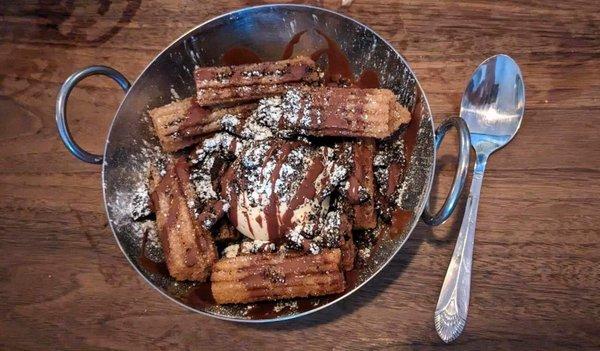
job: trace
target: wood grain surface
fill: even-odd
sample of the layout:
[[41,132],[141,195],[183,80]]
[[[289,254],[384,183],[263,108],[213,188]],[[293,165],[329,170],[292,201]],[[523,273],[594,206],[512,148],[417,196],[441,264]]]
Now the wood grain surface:
[[[509,53],[520,64],[526,85],[526,112],[521,130],[512,143],[490,159],[482,193],[476,240],[470,314],[465,332],[453,346],[443,346],[433,327],[433,312],[463,212],[458,210],[449,222],[434,229],[420,223],[403,250],[383,272],[358,293],[328,309],[300,319],[282,323],[262,325],[235,324],[193,314],[166,300],[138,276],[124,258],[107,226],[101,191],[99,167],[83,164],[70,155],[59,140],[54,119],[55,98],[61,82],[76,69],[97,63],[115,67],[133,80],[159,51],[191,27],[221,13],[264,1],[179,1],[169,0],[91,1],[0,1],[0,349],[29,349],[156,349],[379,350],[444,348],[469,350],[500,349],[600,349],[600,119],[600,6],[597,1],[420,1],[356,0],[344,8],[339,0],[308,1],[304,2],[340,11],[368,25],[392,43],[407,58],[428,95],[437,122],[458,113],[461,94],[474,68],[485,58],[496,53]],[[109,78],[90,78],[82,82],[73,94],[69,108],[71,128],[77,140],[90,151],[101,152],[107,128],[123,94]],[[440,156],[433,199],[442,199],[448,189],[455,165],[456,138],[449,138]]]

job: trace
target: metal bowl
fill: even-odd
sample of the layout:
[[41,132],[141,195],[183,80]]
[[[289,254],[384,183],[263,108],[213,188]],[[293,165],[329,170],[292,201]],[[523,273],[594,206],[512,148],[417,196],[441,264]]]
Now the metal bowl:
[[[427,223],[438,224],[444,221],[453,210],[465,180],[468,161],[468,131],[461,119],[450,119],[443,123],[434,136],[432,115],[425,94],[404,58],[387,42],[368,27],[348,17],[320,8],[298,5],[268,5],[239,10],[215,18],[196,27],[174,42],[154,59],[131,86],[123,76],[112,68],[101,66],[94,66],[78,71],[65,81],[57,98],[56,115],[60,135],[68,149],[77,157],[86,162],[102,164],[104,198],[110,225],[119,246],[136,271],[150,284],[168,298],[193,311],[222,319],[250,322],[262,322],[289,319],[317,311],[342,299],[351,294],[376,275],[398,252],[406,241],[422,214]],[[266,60],[275,60],[280,57],[284,46],[295,34],[304,29],[319,29],[339,44],[351,62],[356,74],[368,69],[377,70],[382,87],[393,89],[402,104],[413,111],[413,128],[417,128],[417,142],[410,161],[401,196],[401,206],[412,214],[402,233],[380,239],[365,267],[353,270],[346,291],[341,294],[323,297],[298,299],[280,303],[265,303],[219,306],[202,299],[198,293],[204,287],[190,282],[177,282],[166,274],[146,269],[138,261],[141,249],[140,225],[131,220],[128,209],[138,187],[144,182],[147,162],[157,144],[146,115],[148,109],[168,103],[174,98],[192,96],[195,90],[193,75],[195,66],[218,65],[222,54],[231,47],[242,46],[249,48]],[[69,93],[81,79],[94,74],[104,74],[116,80],[127,93],[112,122],[103,156],[88,153],[75,143],[68,129],[65,112]],[[459,166],[452,190],[441,211],[435,216],[424,213],[433,178],[435,162],[435,151],[450,126],[456,126],[461,134]],[[322,45],[318,36],[310,36],[296,48],[297,52],[311,52]],[[160,260],[160,250],[151,250],[146,254]]]

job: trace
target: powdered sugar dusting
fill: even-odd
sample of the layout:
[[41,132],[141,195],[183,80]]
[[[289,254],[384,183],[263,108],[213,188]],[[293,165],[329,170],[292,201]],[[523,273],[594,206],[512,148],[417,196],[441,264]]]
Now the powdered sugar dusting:
[[137,239],[136,241],[141,246],[141,240],[146,232],[148,237],[147,246],[153,248],[160,248],[160,243],[157,236],[154,221],[144,219],[150,214],[149,202],[148,185],[149,169],[151,165],[158,168],[159,172],[164,172],[167,157],[158,146],[154,146],[144,140],[139,154],[133,156],[134,160],[130,165],[135,167],[134,171],[130,173],[130,178],[133,182],[133,186],[125,188],[120,188],[114,195],[114,201],[108,203],[111,213],[112,223],[116,231],[121,231],[125,230],[129,231],[131,235]]
[[282,112],[280,106],[281,102],[281,98],[277,96],[269,98],[261,99],[256,110],[251,115],[246,122],[246,123],[240,134],[243,139],[252,139],[256,141],[266,140],[273,137],[273,129],[276,127]]
[[204,140],[200,146],[190,155],[191,170],[190,174],[190,178],[195,189],[197,197],[199,202],[204,203],[209,201],[218,199],[218,195],[213,185],[211,175],[211,171],[216,162],[217,158],[233,158],[240,149],[237,138],[227,133],[217,133],[212,137]]

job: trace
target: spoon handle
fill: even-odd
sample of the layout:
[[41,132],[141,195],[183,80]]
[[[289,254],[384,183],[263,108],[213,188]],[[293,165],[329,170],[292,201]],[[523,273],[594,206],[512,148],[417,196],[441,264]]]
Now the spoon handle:
[[484,171],[487,158],[478,156],[476,163],[469,195],[465,210],[465,214],[462,222],[457,241],[442,287],[434,315],[435,325],[438,334],[444,342],[449,343],[456,339],[462,332],[466,323],[470,293],[471,271],[477,212]]

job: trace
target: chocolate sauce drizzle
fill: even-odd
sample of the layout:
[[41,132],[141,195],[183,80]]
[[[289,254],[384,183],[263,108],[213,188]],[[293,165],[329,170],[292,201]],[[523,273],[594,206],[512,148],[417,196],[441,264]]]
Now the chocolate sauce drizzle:
[[[315,50],[309,55],[314,61],[318,61],[325,55],[326,61],[323,80],[325,84],[332,85],[352,86],[362,88],[380,88],[379,73],[371,69],[364,70],[356,77],[353,72],[352,67],[348,58],[337,43],[321,30],[315,29],[316,33],[324,39],[326,47]],[[413,118],[403,135],[405,156],[405,163],[394,163],[389,166],[389,174],[386,195],[390,198],[404,180],[405,169],[408,165],[415,146],[420,122],[417,118]],[[281,224],[278,220],[271,221],[267,220],[267,226],[270,239],[277,239],[281,231],[289,229],[291,214],[296,207],[301,203],[300,196],[310,196],[315,191],[307,188],[297,195],[297,199],[290,204],[290,208],[284,216]],[[236,64],[260,62],[260,57],[249,49],[242,47],[234,47],[225,53],[222,60],[222,64]],[[284,47],[281,58],[288,59],[292,57],[295,47],[309,30],[302,30],[294,35]],[[395,211],[393,219],[390,223],[391,231],[395,233],[401,232],[405,225],[410,219],[409,215]],[[274,214],[278,213],[278,202],[273,191],[271,198],[265,210],[267,218],[275,218]],[[356,179],[350,179],[350,188],[348,193],[351,203],[359,203],[357,191],[359,185]],[[236,214],[234,210],[230,215],[233,224],[237,224]],[[278,160],[277,171],[280,167],[284,157]],[[238,199],[233,198],[231,204],[233,209]],[[272,178],[277,176],[278,172],[273,172]],[[306,179],[310,179],[311,175],[307,174]],[[247,218],[248,224],[251,219]]]
[[186,112],[186,117],[183,121],[180,126],[181,129],[184,129],[197,126],[198,125],[204,123],[205,119],[210,113],[210,109],[199,106],[194,100],[191,105]]
[[138,265],[150,273],[155,274],[167,276],[170,274],[167,267],[166,262],[157,262],[153,261],[146,256],[146,247],[148,240],[148,234],[150,233],[146,229],[143,234],[141,249],[140,255],[138,256],[137,261]]
[[[284,228],[280,228],[280,224],[278,219],[279,207],[279,200],[275,190],[275,185],[285,160],[291,151],[293,145],[289,143],[284,143],[281,147],[279,155],[276,161],[275,166],[270,176],[270,184],[271,188],[269,201],[264,210],[268,236],[270,241],[279,241],[281,231],[285,229],[285,222],[282,222]],[[274,143],[268,154],[272,153],[278,145]]]
[[[318,195],[315,183],[325,167],[323,155],[313,155],[313,159],[297,189],[288,203],[288,207],[278,220],[279,200],[274,188],[281,169],[290,152],[302,143],[297,141],[275,142],[265,156],[264,163],[276,153],[275,166],[270,175],[271,190],[268,202],[264,209],[264,219],[260,216],[255,219],[261,226],[266,225],[270,241],[280,240],[280,233],[290,230],[294,211],[304,203],[305,199],[311,199]],[[326,56],[326,63],[323,77],[325,84],[331,85],[352,86],[363,88],[380,88],[379,72],[370,69],[364,70],[357,78],[354,74],[350,62],[338,44],[318,28],[315,32],[325,40],[326,47],[316,50],[309,55],[315,62]],[[239,162],[234,162],[220,179],[221,197],[228,199],[230,205],[229,218],[233,226],[238,226],[239,220],[246,220],[251,231],[249,213],[244,213],[245,219],[238,218],[237,209],[241,184],[237,183],[239,179],[236,174],[240,166]],[[390,182],[387,195],[391,196],[403,180],[404,173],[415,147],[420,120],[413,118],[403,135],[406,163],[391,165],[390,170]],[[256,53],[245,47],[233,47],[224,53],[221,59],[222,65],[237,65],[263,62],[262,58]],[[210,283],[203,283],[191,288],[187,296],[187,302],[194,307],[207,307],[215,304],[210,288]],[[392,213],[390,223],[383,229],[391,236],[401,233],[412,217],[412,212],[397,208]],[[145,232],[140,255],[137,260],[139,265],[149,272],[167,276],[169,273],[165,262],[159,263],[152,261],[144,255],[149,233]],[[202,122],[210,110],[193,104],[188,111],[183,127],[192,127]],[[274,302],[262,302],[254,305],[248,317],[272,317],[278,314],[273,311]],[[304,30],[295,34],[284,47],[281,58],[288,59],[292,57],[295,47],[309,30]],[[178,217],[177,208],[168,213],[166,226],[173,225]],[[347,286],[352,286],[356,279],[356,270],[346,272]],[[183,177],[187,171],[176,167],[175,171],[166,177]],[[351,192],[354,196],[349,196],[358,204],[357,188],[359,184],[350,184]],[[164,251],[169,249],[165,238],[161,237]],[[309,303],[309,300],[298,299],[299,304]],[[152,194],[152,200],[157,205],[158,199]],[[190,257],[190,261],[194,261],[194,257]],[[302,309],[310,309],[308,305]],[[176,187],[180,192],[182,187]]]
[[284,60],[291,58],[295,46],[300,40],[303,34],[307,32],[307,30],[303,30],[295,34],[286,45],[283,52],[281,59]]
[[380,84],[378,74],[376,71],[369,69],[368,70],[364,70],[359,77],[358,81],[356,82],[356,86],[360,88],[366,89],[369,88],[380,88]]

